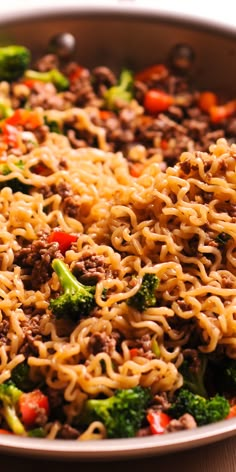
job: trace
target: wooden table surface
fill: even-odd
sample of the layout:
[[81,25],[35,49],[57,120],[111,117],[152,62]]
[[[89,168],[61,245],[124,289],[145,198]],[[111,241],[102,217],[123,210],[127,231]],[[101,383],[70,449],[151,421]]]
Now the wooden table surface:
[[134,460],[109,462],[89,462],[52,460],[8,456],[3,454],[0,455],[0,472],[82,472],[171,472],[236,472],[236,437],[234,437],[206,446],[164,456],[151,457]]

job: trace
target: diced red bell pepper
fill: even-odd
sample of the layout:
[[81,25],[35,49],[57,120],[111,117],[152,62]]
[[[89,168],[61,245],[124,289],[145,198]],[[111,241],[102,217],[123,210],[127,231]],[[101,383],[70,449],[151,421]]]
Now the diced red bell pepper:
[[99,118],[104,121],[105,121],[110,118],[114,117],[114,113],[112,111],[108,110],[106,110],[100,109],[99,112]]
[[7,434],[5,435],[11,434],[13,433],[9,431],[4,429],[0,429],[0,434],[5,434],[3,435]]
[[17,126],[23,126],[29,125],[31,129],[35,129],[40,126],[44,124],[43,118],[40,113],[36,110],[17,109],[12,116],[11,116],[5,120],[6,123],[10,125]]
[[163,434],[166,428],[170,422],[171,421],[171,417],[165,413],[161,411],[156,411],[154,410],[149,412],[147,415],[147,419],[150,425],[151,433],[154,434]]
[[34,85],[40,83],[38,84],[42,84],[42,81],[34,79],[31,79],[25,78],[20,82],[25,85],[31,90],[34,86]]
[[136,348],[132,348],[129,350],[131,359],[134,357],[136,357],[138,354],[138,349]]
[[236,101],[229,101],[223,105],[215,106],[210,107],[209,112],[211,121],[214,123],[218,123],[227,118],[228,118],[233,115],[236,111]]
[[151,66],[144,69],[140,71],[135,74],[135,80],[141,81],[142,82],[146,82],[150,80],[158,80],[167,76],[168,74],[168,70],[164,64],[155,64]]
[[212,92],[208,91],[203,91],[205,92],[200,93],[198,103],[199,108],[203,111],[205,112],[209,112],[210,108],[217,105],[218,101],[216,94]]
[[163,150],[167,150],[169,146],[169,144],[167,140],[163,139],[162,138],[160,145],[161,149]]
[[76,66],[75,66],[69,75],[69,81],[72,83],[76,82],[81,76],[82,72],[86,69],[85,68],[79,65],[78,65]]
[[136,178],[140,176],[141,175],[144,168],[144,164],[141,162],[134,162],[130,164],[130,169],[129,167],[130,174],[132,177],[136,177]]
[[233,418],[236,417],[236,404],[232,406],[231,405],[229,413],[226,418],[227,419]]
[[174,100],[172,96],[161,90],[155,89],[151,89],[146,92],[146,93],[144,97],[144,102],[143,104],[146,111],[152,114],[154,114],[168,110],[168,109],[174,102]]
[[54,231],[47,237],[48,242],[56,242],[59,244],[59,248],[60,250],[63,254],[70,248],[72,243],[77,241],[78,237],[76,235],[72,235],[61,231]]
[[19,399],[19,409],[22,423],[27,427],[31,427],[37,424],[38,415],[43,413],[47,418],[49,414],[49,404],[48,397],[42,393],[39,389],[36,389],[31,392],[22,394]]

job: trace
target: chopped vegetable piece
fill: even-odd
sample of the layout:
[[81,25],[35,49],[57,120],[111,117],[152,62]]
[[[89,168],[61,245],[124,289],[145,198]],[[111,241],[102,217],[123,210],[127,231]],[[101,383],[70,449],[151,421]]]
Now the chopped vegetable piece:
[[227,415],[226,419],[228,419],[236,417],[236,405],[232,405],[230,408],[229,414]]
[[160,348],[156,339],[154,338],[153,337],[151,344],[151,349],[154,355],[158,358],[160,358],[161,353]]
[[99,112],[99,117],[100,119],[105,121],[109,119],[110,118],[114,117],[114,113],[112,111],[108,110],[106,110],[100,109]]
[[48,237],[48,242],[58,242],[60,251],[64,254],[71,246],[72,243],[77,241],[78,237],[79,236],[69,234],[61,231],[53,231]]
[[78,80],[79,80],[82,74],[86,69],[83,67],[79,65],[77,65],[71,72],[69,75],[69,79],[70,83],[74,83]]
[[93,421],[101,421],[105,425],[108,438],[120,438],[133,437],[140,427],[145,417],[145,412],[150,400],[150,392],[148,388],[143,388],[138,386],[131,389],[117,390],[113,396],[105,399],[90,399],[86,401],[84,410],[79,421],[83,425],[88,425]]
[[7,45],[9,46],[0,47],[0,80],[13,81],[21,77],[29,66],[31,55],[29,50],[23,46],[17,45]]
[[54,84],[58,91],[68,90],[69,86],[69,81],[66,76],[65,76],[57,69],[52,69],[49,71],[45,72],[41,72],[28,69],[25,73],[25,78],[28,79],[36,80],[47,83],[50,82]]
[[40,427],[36,428],[35,428],[27,432],[27,436],[29,437],[40,438],[44,438],[46,436],[46,432],[45,432],[44,428]]
[[4,434],[8,435],[9,434],[13,434],[9,431],[4,429],[0,429],[0,434]]
[[140,162],[132,162],[134,163],[130,163],[129,170],[130,170],[130,174],[131,176],[136,178],[140,177],[141,174],[144,169],[144,164]]
[[167,427],[171,420],[171,417],[165,413],[161,411],[157,411],[153,410],[149,411],[147,415],[147,419],[150,425],[151,433],[154,434],[162,434],[165,432],[165,428]]
[[129,350],[130,354],[131,359],[132,358],[137,356],[138,354],[138,349],[136,348],[132,348]]
[[42,83],[41,82],[40,80],[31,79],[23,78],[21,81],[21,83],[28,87],[30,90],[34,88],[33,87],[38,83]]
[[153,81],[162,79],[168,76],[169,72],[167,68],[164,64],[155,64],[153,65],[148,67],[140,71],[135,74],[135,80],[137,80],[143,82]]
[[195,394],[184,388],[181,388],[177,394],[175,402],[171,406],[168,411],[169,415],[174,418],[178,418],[184,414],[187,413],[191,414],[195,419],[196,422],[199,426],[216,422],[225,419],[228,415],[230,411],[230,406],[228,400],[224,397],[217,394],[211,398],[207,399],[199,395]]
[[0,384],[0,401],[2,404],[1,412],[4,417],[7,424],[12,431],[16,434],[21,435],[25,435],[25,429],[18,416],[17,411],[19,400],[22,395],[22,391],[15,386],[11,381]]
[[116,109],[118,101],[127,102],[127,103],[131,101],[133,97],[133,75],[130,70],[124,69],[121,73],[118,85],[115,85],[110,88],[104,93],[104,97],[105,103],[108,108],[112,110]]
[[209,108],[210,120],[211,118],[212,123],[216,123],[216,124],[227,118],[228,118],[233,115],[236,111],[236,101],[230,101],[223,105],[213,106]]
[[95,286],[86,286],[80,283],[76,278],[69,270],[65,263],[59,259],[54,259],[52,265],[52,266],[55,271],[64,290],[64,293],[55,299],[50,299],[50,308],[57,317],[66,317],[71,319],[74,321],[78,321],[81,316],[88,315],[95,306]]
[[127,300],[127,304],[135,308],[140,311],[144,311],[146,308],[151,307],[156,305],[156,295],[155,293],[157,288],[159,284],[159,280],[157,276],[153,274],[146,273],[143,278],[143,280],[141,285],[137,293]]
[[146,111],[152,114],[155,114],[160,112],[167,111],[170,106],[174,103],[174,100],[172,96],[168,94],[161,90],[155,89],[151,89],[146,92],[146,93],[144,97],[144,107]]
[[25,426],[30,427],[34,426],[36,424],[38,415],[44,414],[47,418],[49,414],[49,402],[47,396],[42,393],[39,389],[37,389],[30,392],[22,394],[19,399],[19,408],[21,416],[22,421]]
[[200,94],[198,102],[199,108],[203,111],[208,113],[211,107],[217,105],[218,101],[217,97],[215,93],[208,91],[207,91],[200,93]]
[[32,130],[35,129],[44,124],[44,122],[43,118],[40,113],[36,110],[17,109],[14,113],[14,114],[9,117],[5,121],[8,125],[17,126],[23,126],[23,127],[27,126],[31,128]]

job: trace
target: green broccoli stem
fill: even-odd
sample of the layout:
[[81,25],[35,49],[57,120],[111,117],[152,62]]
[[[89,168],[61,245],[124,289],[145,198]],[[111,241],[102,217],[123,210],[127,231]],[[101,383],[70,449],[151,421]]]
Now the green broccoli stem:
[[26,433],[25,429],[23,425],[19,419],[16,413],[14,406],[5,404],[2,412],[5,419],[8,425],[13,432],[14,433],[18,435],[25,435]]
[[70,292],[68,293],[77,292],[79,287],[82,291],[84,287],[68,269],[66,265],[62,260],[58,259],[54,259],[52,263],[52,267],[56,273],[59,279],[61,285],[64,290],[65,293]]
[[52,267],[55,271],[58,277],[64,292],[59,297],[50,300],[50,308],[56,317],[68,317],[77,322],[81,316],[86,316],[89,314],[96,304],[95,299],[95,294],[96,286],[86,286],[80,283],[61,259],[55,259],[52,263]]
[[1,408],[1,412],[11,430],[16,434],[21,435],[25,435],[25,429],[19,418],[17,414],[17,406],[20,398],[23,392],[15,386],[15,384],[10,381],[0,384],[0,396]]
[[41,72],[28,69],[25,73],[25,78],[33,80],[36,80],[48,83],[50,82],[54,84],[58,91],[62,91],[68,89],[69,87],[69,80],[57,69],[53,69],[47,72]]
[[113,86],[106,91],[104,95],[105,103],[105,104],[108,108],[112,110],[116,109],[117,101],[122,100],[120,101],[127,102],[127,103],[131,101],[133,97],[132,86],[133,88],[133,76],[132,72],[126,69],[122,70],[118,84]]
[[125,69],[123,70],[122,71],[120,77],[120,82],[119,87],[124,90],[126,90],[131,86],[133,82],[133,78],[132,74],[129,70]]

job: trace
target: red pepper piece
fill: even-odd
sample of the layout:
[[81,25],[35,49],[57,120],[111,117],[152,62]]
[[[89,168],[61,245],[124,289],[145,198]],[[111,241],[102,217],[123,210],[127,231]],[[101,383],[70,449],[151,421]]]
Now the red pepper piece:
[[168,94],[161,90],[155,89],[151,89],[146,92],[146,93],[144,97],[144,106],[145,110],[152,114],[153,114],[165,111],[173,104],[174,100],[172,96]]
[[136,357],[138,354],[138,349],[136,348],[132,348],[129,350],[131,359],[134,357]]
[[200,93],[198,103],[199,108],[203,111],[205,112],[209,112],[209,111],[212,106],[216,106],[218,102],[217,96],[213,92],[207,91]]
[[17,109],[12,116],[11,116],[5,120],[6,123],[15,126],[24,126],[28,125],[31,129],[35,129],[40,126],[44,124],[43,118],[37,110],[36,110]]
[[230,409],[229,413],[226,418],[227,419],[233,418],[236,417],[236,405],[234,405],[230,407]]
[[76,65],[72,70],[69,75],[69,79],[70,83],[73,83],[80,79],[82,72],[85,71],[85,68],[79,65]]
[[130,164],[130,175],[137,178],[141,175],[143,170],[144,170],[144,164],[141,162],[135,162]]
[[150,427],[152,434],[163,434],[167,425],[171,422],[171,417],[165,413],[161,411],[153,411],[155,410],[149,412],[147,415],[147,419],[150,425]]
[[47,418],[49,414],[49,404],[48,397],[42,393],[39,389],[36,389],[31,392],[22,394],[19,399],[19,407],[22,423],[26,426],[31,427],[35,425],[37,420],[38,415],[44,413]]
[[7,434],[11,434],[13,433],[9,431],[4,429],[0,429],[0,434],[4,434],[9,435]]
[[33,89],[34,85],[39,84],[37,83],[42,84],[42,81],[34,79],[30,79],[26,78],[22,80],[21,83],[27,86],[30,90]]
[[161,64],[155,64],[151,66],[144,69],[140,71],[135,74],[135,80],[141,81],[142,82],[146,82],[150,80],[159,80],[167,76],[169,72],[165,65]]
[[108,110],[106,110],[100,109],[99,112],[99,118],[104,121],[108,120],[110,118],[114,117],[114,113],[112,111]]
[[74,235],[69,234],[61,231],[54,231],[47,237],[48,242],[56,242],[59,244],[59,248],[60,250],[63,254],[70,248],[72,243],[77,241],[78,237]]
[[236,111],[236,101],[231,101],[224,104],[225,105],[214,106],[210,107],[209,112],[211,121],[214,123],[218,123],[227,118],[228,118],[233,115]]

